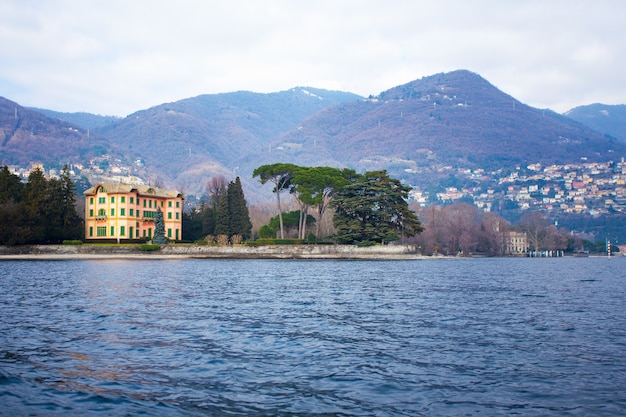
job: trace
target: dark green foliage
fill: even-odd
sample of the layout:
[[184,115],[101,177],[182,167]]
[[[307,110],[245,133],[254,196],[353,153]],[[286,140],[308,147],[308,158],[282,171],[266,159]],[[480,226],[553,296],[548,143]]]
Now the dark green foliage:
[[230,182],[227,188],[227,194],[229,217],[229,235],[240,235],[244,239],[249,239],[251,235],[252,226],[241,183],[240,178],[237,176],[234,182]]
[[276,231],[268,225],[263,225],[259,230],[259,238],[262,239],[275,238],[276,236]]
[[[292,230],[297,230],[300,222],[300,210],[296,210],[288,212],[282,214],[284,230],[288,233]],[[268,225],[274,232],[276,234],[280,227],[280,221],[278,215],[271,218]],[[316,222],[315,218],[311,215],[307,215],[306,221],[307,225],[311,226],[315,224]]]
[[199,207],[188,212],[184,212],[182,216],[182,233],[186,240],[194,241],[201,239],[206,235],[203,231],[204,203]]
[[198,207],[183,215],[183,233],[186,239],[193,241],[204,239],[207,235],[225,235],[230,237],[238,235],[247,240],[251,237],[252,225],[239,176],[233,181],[226,184],[222,177],[213,182],[214,187],[210,193],[208,202],[204,201]]
[[280,196],[282,192],[291,189],[291,180],[294,174],[301,167],[288,163],[276,163],[274,164],[266,165],[256,168],[253,172],[253,177],[258,177],[262,185],[269,181],[274,185],[273,192],[276,193],[280,231],[281,238],[284,238],[284,228]]
[[349,183],[351,178],[356,177],[356,171],[345,169],[343,171],[332,167],[298,167],[294,172],[291,181],[291,187],[290,192],[295,195],[300,203],[301,213],[300,222],[298,227],[300,239],[306,236],[307,223],[303,221],[308,215],[308,211],[310,207],[316,207],[319,221],[317,225],[316,235],[319,235],[319,225],[327,207],[331,200],[333,193],[340,189]]
[[154,244],[167,244],[168,240],[165,236],[165,228],[164,223],[163,214],[159,206],[157,209],[155,221],[155,229],[153,241]]
[[140,250],[146,252],[160,251],[161,247],[159,244],[143,244],[140,246]]
[[337,192],[331,204],[335,209],[334,224],[337,229],[336,238],[340,243],[359,244],[364,245],[394,241],[399,239],[400,235],[412,236],[422,231],[421,225],[415,213],[409,210],[407,202],[409,187],[403,186],[398,180],[390,178],[384,170],[382,171],[368,172],[356,181]]
[[0,171],[0,205],[11,201],[18,202],[19,198],[23,189],[23,185],[18,177],[10,172],[7,166],[4,166]]
[[30,174],[27,182],[23,187],[18,177],[11,174],[5,166],[0,173],[0,244],[13,245],[31,243],[59,243],[65,240],[81,239],[83,231],[82,221],[76,210],[76,198],[74,184],[69,176],[67,167],[64,168],[60,179],[53,179],[47,180],[40,169],[33,170]]
[[220,235],[225,235],[230,236],[230,214],[228,196],[226,187],[222,186],[219,191],[214,202],[215,218],[215,227],[213,233],[209,234]]

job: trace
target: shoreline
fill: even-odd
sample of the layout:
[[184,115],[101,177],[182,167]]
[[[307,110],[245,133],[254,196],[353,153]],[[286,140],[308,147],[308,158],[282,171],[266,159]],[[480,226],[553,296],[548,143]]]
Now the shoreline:
[[400,260],[435,259],[444,257],[433,257],[420,255],[414,245],[398,245],[363,247],[359,247],[348,245],[308,245],[224,246],[176,245],[167,245],[156,251],[141,251],[139,246],[100,246],[99,245],[35,245],[11,247],[0,246],[0,261],[5,260],[170,260],[193,259],[313,259]]

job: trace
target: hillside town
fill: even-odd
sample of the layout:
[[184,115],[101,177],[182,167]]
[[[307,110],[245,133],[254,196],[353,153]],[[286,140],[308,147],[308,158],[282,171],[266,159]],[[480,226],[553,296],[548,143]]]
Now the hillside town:
[[[472,186],[456,187],[447,187],[434,193],[425,190],[417,185],[412,185],[411,200],[424,207],[433,204],[448,204],[461,201],[473,203],[477,208],[486,212],[516,209],[523,211],[529,210],[540,211],[552,216],[562,213],[588,214],[595,217],[614,212],[626,212],[626,162],[623,158],[617,162],[582,162],[578,164],[552,165],[530,164],[524,167],[517,166],[508,173],[478,169],[457,168],[450,166],[438,167],[439,171],[459,178],[461,182],[474,184]],[[104,155],[90,160],[88,165],[76,164],[70,165],[70,174],[75,180],[81,177],[94,181],[108,181],[141,185],[150,184],[149,180],[142,177],[144,164],[141,160],[134,161],[132,165],[126,165],[120,160]],[[61,169],[46,167],[40,164],[33,164],[28,167],[10,166],[13,173],[26,180],[32,169],[40,167],[49,178],[57,178]]]
[[447,167],[442,169],[460,178],[474,182],[475,186],[458,188],[450,186],[433,196],[415,186],[409,196],[423,207],[433,202],[444,204],[459,201],[468,201],[485,211],[499,211],[503,208],[526,210],[535,210],[555,215],[562,213],[588,214],[594,217],[616,211],[624,211],[626,207],[626,162],[622,159],[618,162],[582,162],[578,164],[552,165],[531,164],[524,167],[518,166],[509,173],[505,174],[501,171],[487,172],[481,169],[472,170]]

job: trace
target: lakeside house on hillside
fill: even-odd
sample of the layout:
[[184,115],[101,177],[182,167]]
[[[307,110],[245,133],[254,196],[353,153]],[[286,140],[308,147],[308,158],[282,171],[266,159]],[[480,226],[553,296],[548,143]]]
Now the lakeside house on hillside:
[[144,185],[137,185],[102,182],[84,192],[85,198],[85,240],[108,240],[127,241],[139,239],[146,239],[150,240],[154,237],[155,221],[158,209],[163,213],[165,237],[171,240],[182,240],[182,210],[184,195],[180,192],[156,188]]

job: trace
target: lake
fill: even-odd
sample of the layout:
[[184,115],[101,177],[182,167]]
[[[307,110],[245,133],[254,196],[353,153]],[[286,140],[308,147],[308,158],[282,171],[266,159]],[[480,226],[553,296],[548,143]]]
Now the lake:
[[389,261],[304,260],[132,260],[0,261],[0,414],[14,416],[101,416],[302,415],[375,416],[514,415],[613,416],[626,414],[626,257],[603,258],[520,258]]

